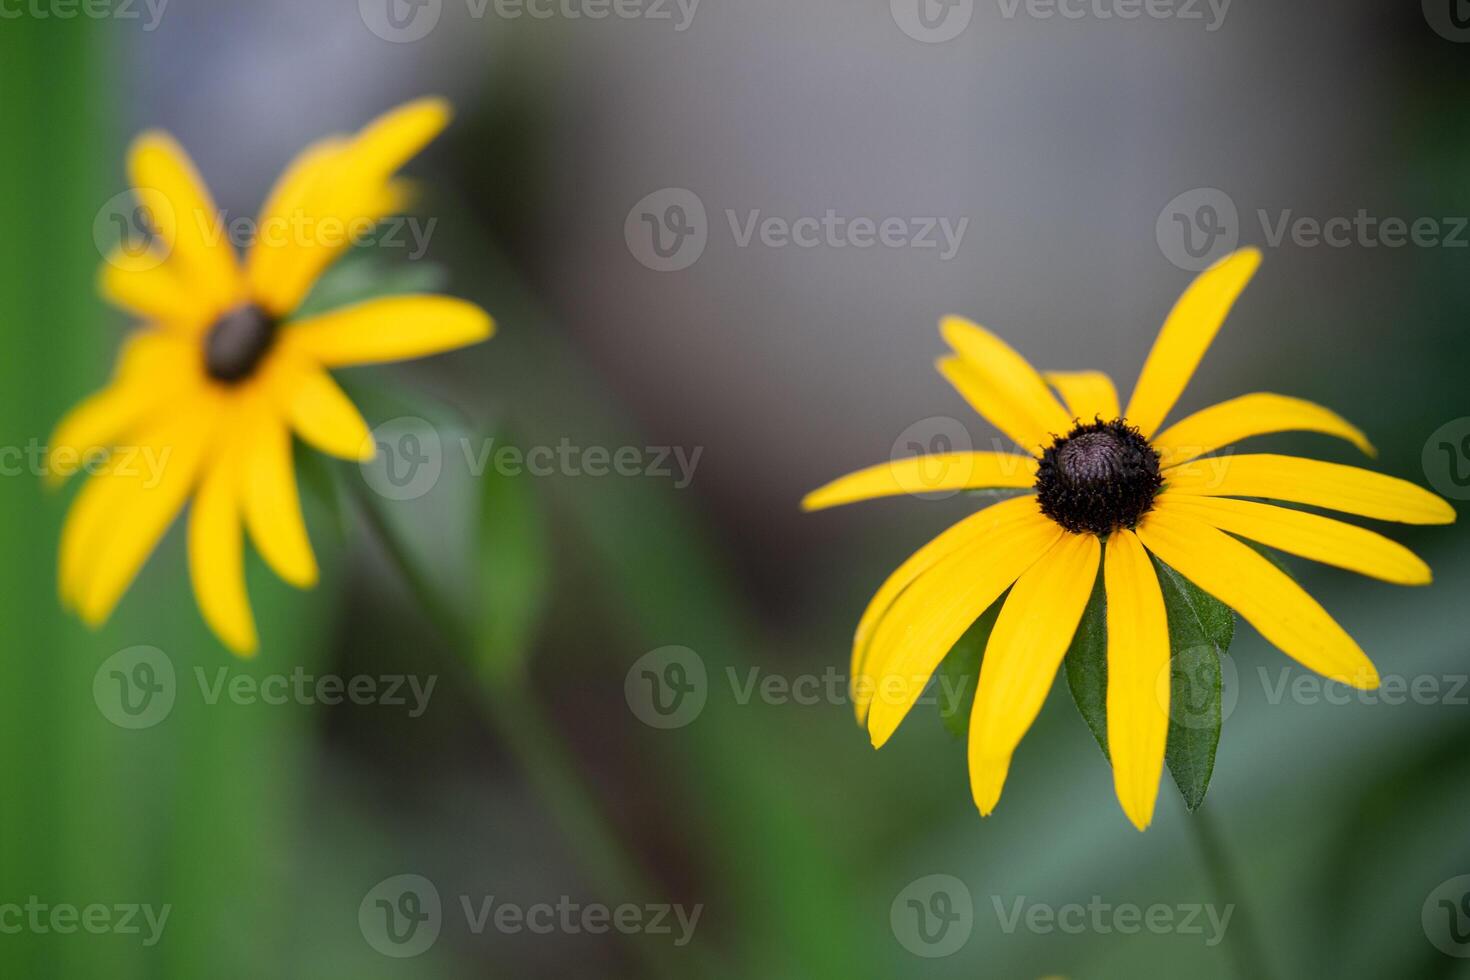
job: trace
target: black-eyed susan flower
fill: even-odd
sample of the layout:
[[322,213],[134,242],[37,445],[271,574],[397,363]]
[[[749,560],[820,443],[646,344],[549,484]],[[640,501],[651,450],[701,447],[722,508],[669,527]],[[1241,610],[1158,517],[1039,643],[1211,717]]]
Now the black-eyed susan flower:
[[1190,285],[1164,323],[1125,410],[1107,376],[1094,372],[1040,374],[1004,341],[964,318],[945,318],[940,331],[953,350],[937,367],[972,407],[1028,453],[973,452],[932,455],[881,464],[836,480],[805,497],[803,508],[813,510],[889,495],[940,490],[1014,488],[1032,491],[979,510],[922,547],[882,584],[857,626],[851,665],[856,713],[878,748],[890,738],[956,640],[998,599],[1005,597],[984,649],[968,731],[968,758],[973,799],[986,816],[999,799],[1013,753],[1042,706],[1101,572],[1106,597],[1107,733],[1118,801],[1139,830],[1151,822],[1164,762],[1168,725],[1170,643],[1165,604],[1150,553],[1238,613],[1284,653],[1326,677],[1368,690],[1378,685],[1377,671],[1357,644],[1295,581],[1241,539],[1398,584],[1428,584],[1431,570],[1409,550],[1377,533],[1324,516],[1244,498],[1263,498],[1409,524],[1449,524],[1456,516],[1446,501],[1408,482],[1355,467],[1274,454],[1207,455],[1253,435],[1310,430],[1344,438],[1371,456],[1374,450],[1360,431],[1327,408],[1279,394],[1253,393],[1201,410],[1164,429],[1163,423],[1260,260],[1259,252],[1247,248],[1217,262]]
[[314,585],[319,573],[303,520],[292,459],[292,434],[325,453],[349,460],[369,460],[376,451],[365,420],[328,373],[329,369],[425,356],[488,339],[493,322],[480,308],[456,299],[422,294],[375,299],[317,316],[292,319],[318,277],[360,234],[407,202],[409,187],[394,173],[447,125],[451,110],[441,99],[422,99],[385,114],[354,135],[331,136],[310,146],[283,172],[262,210],[254,240],[243,260],[224,231],[222,217],[183,149],[167,135],[150,131],[133,142],[128,159],[129,179],[152,236],[147,248],[117,249],[100,268],[103,297],[144,321],[124,343],[112,383],[68,413],[51,438],[51,475],[58,483],[82,460],[113,450],[82,487],[67,516],[60,541],[59,586],[62,601],[93,627],[106,620],[169,525],[192,498],[187,521],[188,561],[196,599],[206,622],[228,647],[243,655],[257,649],[257,633],[244,584],[243,526],[270,568],[298,588]]

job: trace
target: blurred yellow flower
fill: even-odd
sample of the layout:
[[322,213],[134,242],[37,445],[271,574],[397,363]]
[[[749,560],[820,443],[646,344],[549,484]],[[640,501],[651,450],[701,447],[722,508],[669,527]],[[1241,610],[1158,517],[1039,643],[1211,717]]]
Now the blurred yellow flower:
[[1288,431],[1314,431],[1342,437],[1371,455],[1374,451],[1360,431],[1324,407],[1281,395],[1256,392],[1207,408],[1159,430],[1261,258],[1253,248],[1220,259],[1189,286],[1164,323],[1125,411],[1108,376],[1095,372],[1040,374],[1004,341],[965,319],[945,318],[940,331],[953,350],[937,367],[971,406],[1031,455],[984,452],[939,454],[881,464],[835,480],[804,498],[807,511],[907,492],[993,488],[1031,488],[1034,492],[989,506],[952,527],[905,561],[879,589],[857,626],[851,666],[857,715],[881,748],[913,706],[930,676],[967,628],[1009,589],[985,648],[969,725],[968,754],[972,794],[983,816],[991,813],[999,798],[1013,752],[1035,719],[1089,600],[1100,566],[1107,600],[1107,733],[1118,799],[1130,820],[1142,831],[1152,818],[1167,747],[1170,643],[1165,605],[1149,552],[1237,612],[1283,652],[1329,678],[1370,690],[1379,683],[1374,667],[1356,643],[1300,586],[1239,538],[1398,584],[1428,584],[1430,568],[1402,546],[1368,530],[1310,513],[1236,498],[1266,498],[1410,524],[1450,524],[1456,514],[1444,500],[1408,482],[1354,467],[1267,453],[1202,458],[1246,437]]
[[61,600],[91,626],[103,624],[185,502],[194,498],[188,519],[188,559],[196,600],[207,623],[229,648],[242,655],[253,653],[259,642],[244,583],[242,522],[270,568],[298,588],[314,586],[319,572],[302,517],[292,458],[292,433],[323,452],[350,460],[370,460],[376,451],[364,420],[327,369],[424,356],[472,344],[492,335],[493,321],[475,305],[447,297],[416,295],[375,299],[310,318],[290,319],[320,275],[357,237],[407,202],[407,184],[393,174],[449,123],[448,103],[429,97],[392,110],[355,135],[326,137],[305,149],[279,178],[262,211],[255,238],[242,263],[224,230],[222,217],[182,148],[165,133],[144,133],[130,147],[128,175],[153,240],[144,248],[119,247],[102,266],[99,286],[105,298],[145,321],[123,346],[112,383],[74,408],[59,424],[51,440],[49,477],[57,484],[91,453],[115,450],[87,481],[69,511],[60,542],[59,585]]

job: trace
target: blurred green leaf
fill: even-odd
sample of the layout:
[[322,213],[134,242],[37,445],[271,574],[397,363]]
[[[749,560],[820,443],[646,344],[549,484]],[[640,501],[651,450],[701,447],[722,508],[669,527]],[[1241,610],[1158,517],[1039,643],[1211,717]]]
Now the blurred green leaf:
[[490,465],[480,478],[477,553],[479,576],[478,645],[483,667],[493,679],[502,679],[520,672],[548,598],[550,572],[546,554],[546,529],[528,478],[503,474]]
[[372,253],[368,244],[357,248],[330,266],[318,280],[292,319],[304,319],[344,306],[386,296],[425,292],[440,292],[449,278],[443,267],[431,262],[394,263]]
[[960,638],[942,662],[939,674],[943,693],[939,700],[940,717],[946,728],[957,737],[965,737],[983,653],[1008,592],[993,603]]

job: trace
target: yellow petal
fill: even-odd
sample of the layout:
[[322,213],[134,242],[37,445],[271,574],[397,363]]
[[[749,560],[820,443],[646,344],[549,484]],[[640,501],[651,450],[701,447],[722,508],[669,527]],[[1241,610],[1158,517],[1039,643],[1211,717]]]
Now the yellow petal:
[[1442,498],[1407,481],[1355,467],[1302,458],[1270,454],[1248,454],[1200,459],[1165,472],[1165,489],[1173,493],[1212,496],[1261,497],[1321,507],[1371,518],[1413,524],[1446,524],[1455,521],[1455,510]]
[[348,460],[368,461],[374,457],[375,449],[368,426],[355,406],[331,377],[322,368],[302,365],[292,373],[287,411],[291,426],[302,439],[324,452]]
[[1122,528],[1108,537],[1104,565],[1107,618],[1107,730],[1116,794],[1130,821],[1140,830],[1147,829],[1152,819],[1164,764],[1168,727],[1168,680],[1170,661],[1170,643],[1164,602],[1153,564],[1133,532]]
[[1305,666],[1329,678],[1363,689],[1373,689],[1379,684],[1375,668],[1354,640],[1292,579],[1249,546],[1195,518],[1179,512],[1156,509],[1146,515],[1137,532],[1145,547],[1197,586],[1234,609],[1268,641]]
[[1432,578],[1430,568],[1407,548],[1375,532],[1326,517],[1272,505],[1243,500],[1165,493],[1156,500],[1155,507],[1165,513],[1180,513],[1202,521],[1216,528],[1279,550],[1397,584],[1412,585],[1429,584]]
[[1223,258],[1201,273],[1184,292],[1168,316],[1145,363],[1125,414],[1128,421],[1139,428],[1146,438],[1153,435],[1178,399],[1237,298],[1259,266],[1261,255],[1255,248],[1245,248]]
[[867,715],[870,736],[876,749],[888,740],[919,697],[937,666],[976,619],[1062,536],[1061,529],[1039,512],[1033,497],[988,509],[994,523],[976,532],[972,541],[935,564],[898,597],[875,631],[870,660],[865,667],[859,689],[866,687],[872,696]]
[[1071,417],[1047,387],[1046,383],[1029,362],[1001,339],[978,325],[961,317],[950,316],[941,320],[941,334],[958,355],[958,362],[949,358],[941,359],[938,368],[976,410],[1028,452],[1037,453],[1057,435],[1062,435],[1071,429]]
[[318,579],[318,569],[304,523],[292,457],[291,434],[284,421],[271,414],[264,414],[256,420],[252,437],[245,449],[249,460],[242,472],[241,487],[244,517],[252,538],[265,561],[284,580],[300,588],[313,587]]
[[197,297],[178,276],[179,263],[166,261],[160,254],[153,252],[134,254],[118,249],[110,254],[99,270],[98,289],[106,301],[143,319],[191,334],[196,333],[210,322],[217,310],[211,301]]
[[293,324],[288,329],[284,341],[328,368],[394,361],[426,356],[487,340],[493,333],[493,321],[483,310],[471,303],[444,296],[410,295],[371,300]]
[[391,180],[393,174],[445,128],[452,114],[447,101],[437,98],[424,98],[396,108],[375,120],[344,144],[329,140],[315,145],[291,167],[272,199],[272,208],[285,208],[290,226],[285,245],[269,246],[280,254],[251,261],[251,283],[256,295],[274,314],[284,315],[297,307],[324,268],[351,243],[344,230],[361,229],[401,204],[406,187]]
[[920,494],[954,490],[993,488],[1026,488],[1032,486],[1036,480],[1037,463],[1035,459],[1017,454],[986,452],[959,452],[903,458],[875,465],[842,477],[808,494],[800,503],[803,510],[814,511],[868,499],[906,494]]
[[[986,787],[985,796],[998,798],[1006,762],[1039,712],[1090,597],[1096,578],[1100,554],[1099,540],[1092,534],[1066,534],[1017,580],[1003,606],[984,652],[969,731],[968,754],[972,784]],[[976,789],[977,804],[982,794]]]
[[1089,423],[1099,416],[1104,422],[1122,417],[1118,396],[1111,380],[1105,373],[1094,371],[1075,372],[1047,372],[1044,377],[1062,396],[1073,418]]
[[125,340],[119,353],[115,375],[120,380],[137,380],[171,390],[180,391],[203,378],[203,360],[198,344],[165,331],[143,329],[130,334]]
[[130,178],[145,207],[158,195],[168,204],[149,208],[154,212],[155,228],[164,243],[169,263],[180,281],[215,312],[226,310],[244,300],[244,285],[222,213],[217,207],[184,149],[168,135],[151,131],[136,138],[130,150],[128,163]]
[[[970,751],[968,755],[968,762],[973,800],[982,816],[989,816],[999,801],[1012,759],[1010,754],[993,758],[983,758]],[[972,711],[970,729],[973,734],[976,719],[976,713]],[[974,742],[972,737],[970,744],[973,749]]]
[[[914,553],[888,577],[870,601],[859,622],[854,639],[850,667],[850,677],[857,679],[863,675],[874,631],[897,598],[917,579],[942,559],[976,540],[1012,515],[1036,513],[1037,505],[1034,497],[1028,496],[998,503],[972,514],[946,530]],[[854,706],[859,724],[865,724],[872,691],[869,677],[854,686]]]
[[97,518],[86,541],[72,545],[85,549],[77,575],[75,598],[80,615],[89,625],[98,626],[107,619],[149,555],[183,505],[193,487],[219,420],[219,403],[203,397],[174,413],[138,440],[138,453],[114,453],[109,479],[117,482],[111,492],[111,511]]
[[77,405],[62,419],[50,440],[45,478],[49,486],[58,486],[94,457],[105,454],[119,436],[160,407],[167,393],[136,382],[114,384],[96,393]]
[[219,455],[203,479],[191,508],[188,529],[189,568],[197,603],[206,622],[223,643],[238,655],[249,656],[257,650],[257,634],[245,587],[242,536],[237,488],[237,463],[228,449]]
[[251,293],[263,306],[276,315],[285,315],[295,308],[301,297],[293,295],[299,287],[288,278],[290,266],[307,260],[303,253],[313,249],[312,239],[321,229],[315,224],[321,218],[307,209],[315,204],[320,211],[323,196],[331,192],[328,186],[332,170],[348,142],[347,137],[335,136],[316,141],[301,152],[282,173],[266,200],[259,218],[259,233],[246,258],[246,274]]
[[1159,434],[1151,442],[1160,453],[1165,466],[1176,465],[1252,436],[1293,431],[1311,431],[1337,436],[1351,442],[1367,455],[1374,456],[1377,452],[1361,431],[1330,410],[1305,400],[1269,393],[1252,393],[1220,403],[1192,414]]
[[151,419],[198,378],[193,369],[194,349],[174,337],[154,331],[142,331],[129,337],[122,349],[114,382],[78,404],[59,422],[50,439],[46,479],[49,486],[60,485],[96,453],[110,448],[131,429]]
[[88,560],[95,554],[94,541],[109,533],[112,525],[120,516],[119,509],[132,485],[110,470],[104,469],[85,481],[68,511],[61,531],[58,562],[58,594],[64,607],[75,611],[93,569]]

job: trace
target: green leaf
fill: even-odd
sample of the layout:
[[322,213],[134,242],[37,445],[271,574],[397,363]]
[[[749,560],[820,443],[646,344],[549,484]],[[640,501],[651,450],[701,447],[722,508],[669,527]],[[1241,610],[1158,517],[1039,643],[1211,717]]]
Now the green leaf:
[[550,578],[545,527],[528,476],[507,476],[488,466],[480,479],[477,551],[480,593],[477,633],[481,665],[493,680],[519,673],[548,600]]
[[319,279],[292,318],[303,319],[344,306],[384,296],[442,291],[448,277],[443,267],[430,262],[390,263],[371,253],[367,244],[358,247],[328,268]]
[[[1212,775],[1222,720],[1220,658],[1232,643],[1235,623],[1233,611],[1162,562],[1153,558],[1166,609],[1171,647],[1171,700],[1166,762],[1190,812],[1202,803]],[[1064,662],[1069,686],[1079,712],[1103,752],[1108,756],[1106,708],[1107,668],[1106,602],[1101,571]]]
[[1187,809],[1194,812],[1202,803],[1213,773],[1222,720],[1220,657],[1225,654],[1234,637],[1234,615],[1230,608],[1199,588],[1155,557],[1154,561],[1166,608],[1172,652],[1169,731],[1165,761],[1184,799]]
[[1105,756],[1109,755],[1106,734],[1107,637],[1105,592],[1102,573],[1100,568],[1092,593],[1064,661],[1069,688],[1080,713]]
[[946,728],[957,737],[965,737],[983,653],[1006,596],[1002,594],[965,632],[946,656],[939,671],[939,707],[941,719]]

